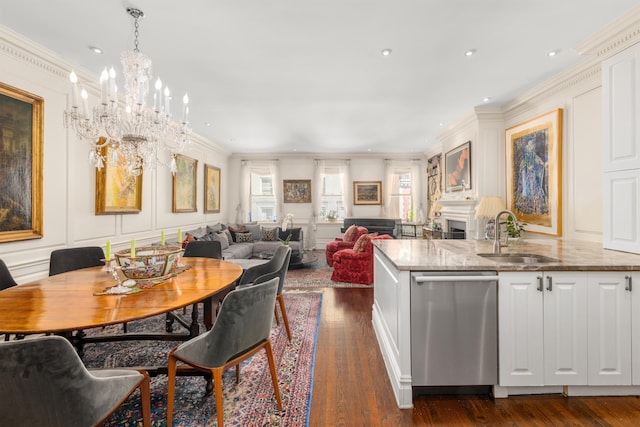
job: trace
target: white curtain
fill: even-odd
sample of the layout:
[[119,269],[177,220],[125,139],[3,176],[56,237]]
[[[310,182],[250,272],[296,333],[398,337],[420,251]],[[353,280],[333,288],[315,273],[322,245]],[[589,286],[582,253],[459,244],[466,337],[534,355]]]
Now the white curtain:
[[309,230],[308,243],[310,248],[315,248],[316,244],[316,239],[317,225],[319,218],[322,187],[322,173],[324,169],[324,160],[315,160],[314,165],[314,172],[311,189],[312,193],[312,212],[309,221]]
[[411,163],[411,181],[412,203],[414,214],[414,222],[424,222],[425,218],[425,206],[426,194],[423,194],[423,180],[426,180],[426,171],[423,176],[422,171],[424,170],[422,160],[414,159]]
[[338,166],[340,170],[342,177],[342,201],[345,211],[345,218],[352,217],[353,188],[351,174],[351,169],[350,160],[347,159],[341,162]]
[[250,166],[248,161],[241,161],[240,174],[240,199],[236,211],[236,223],[239,224],[245,223],[248,217],[248,213],[250,208]]
[[268,166],[269,170],[272,180],[272,185],[273,193],[275,197],[275,214],[278,222],[282,222],[286,216],[286,214],[284,211],[283,192],[283,188],[282,183],[280,179],[280,163],[278,159],[269,161]]
[[391,214],[391,201],[392,193],[393,171],[393,162],[389,159],[384,159],[384,178],[382,188],[383,195],[381,209],[381,217],[389,217]]

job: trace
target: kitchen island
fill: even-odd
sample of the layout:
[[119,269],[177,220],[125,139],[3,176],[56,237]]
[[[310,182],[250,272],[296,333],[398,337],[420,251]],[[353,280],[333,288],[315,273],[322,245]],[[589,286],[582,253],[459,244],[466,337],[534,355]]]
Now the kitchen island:
[[[492,253],[492,242],[471,240],[399,240],[375,241],[373,325],[399,407],[411,408],[414,382],[412,374],[412,334],[427,329],[426,325],[412,324],[411,281],[415,273],[448,275],[481,272],[497,273],[498,362],[499,370],[493,389],[494,397],[506,397],[510,394],[537,393],[564,393],[568,395],[597,395],[640,394],[640,255],[603,249],[598,243],[565,241],[553,239],[530,239],[511,243],[502,253],[546,256],[545,262],[527,263],[488,259],[477,255]],[[639,288],[634,293],[633,284]]]

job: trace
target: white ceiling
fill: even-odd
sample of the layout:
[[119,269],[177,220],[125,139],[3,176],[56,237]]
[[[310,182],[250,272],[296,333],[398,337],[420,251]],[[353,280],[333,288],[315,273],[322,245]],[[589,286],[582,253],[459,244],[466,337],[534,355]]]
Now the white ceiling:
[[[579,60],[573,49],[581,42],[640,3],[636,0],[177,0],[100,1],[96,0],[1,0],[0,23],[38,43],[97,76],[104,67],[114,65],[119,70],[119,52],[133,48],[133,19],[125,12],[128,6],[139,8],[146,14],[140,21],[140,50],[153,59],[153,69],[180,99],[186,90],[190,98],[190,119],[193,130],[234,153],[248,152],[381,153],[424,152],[445,127],[491,97],[489,104],[501,105]],[[104,54],[96,55],[87,48],[91,45],[103,48]],[[380,55],[385,47],[394,50],[390,57]],[[467,58],[463,53],[474,48],[477,54]],[[559,51],[555,58],[545,55],[552,50]]]

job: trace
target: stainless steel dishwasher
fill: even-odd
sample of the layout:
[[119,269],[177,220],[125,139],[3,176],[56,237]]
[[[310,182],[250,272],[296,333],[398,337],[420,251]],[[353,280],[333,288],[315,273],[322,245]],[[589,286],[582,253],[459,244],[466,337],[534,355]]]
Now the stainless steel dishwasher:
[[412,272],[411,277],[411,373],[413,386],[463,386],[492,385],[498,383],[497,340],[497,272],[461,272]]

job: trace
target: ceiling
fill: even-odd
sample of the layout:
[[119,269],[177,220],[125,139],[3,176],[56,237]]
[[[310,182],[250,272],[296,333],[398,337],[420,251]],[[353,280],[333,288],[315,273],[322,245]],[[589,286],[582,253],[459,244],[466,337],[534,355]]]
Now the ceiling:
[[[475,107],[484,104],[499,106],[578,61],[575,46],[640,3],[636,0],[214,0],[142,0],[120,1],[76,0],[1,0],[0,23],[43,46],[97,77],[105,66],[114,65],[119,71],[119,53],[133,48],[133,20],[125,11],[129,6],[141,9],[145,15],[140,21],[140,50],[153,59],[153,72],[180,98],[187,91],[190,99],[190,122],[194,131],[233,153],[289,152],[330,153],[384,153],[425,152],[435,141],[435,136]],[[105,52],[97,56],[88,46],[98,46]],[[392,55],[382,56],[382,49],[392,49]],[[473,56],[464,56],[470,48],[476,51]],[[554,57],[547,56],[548,51],[557,51]]]

